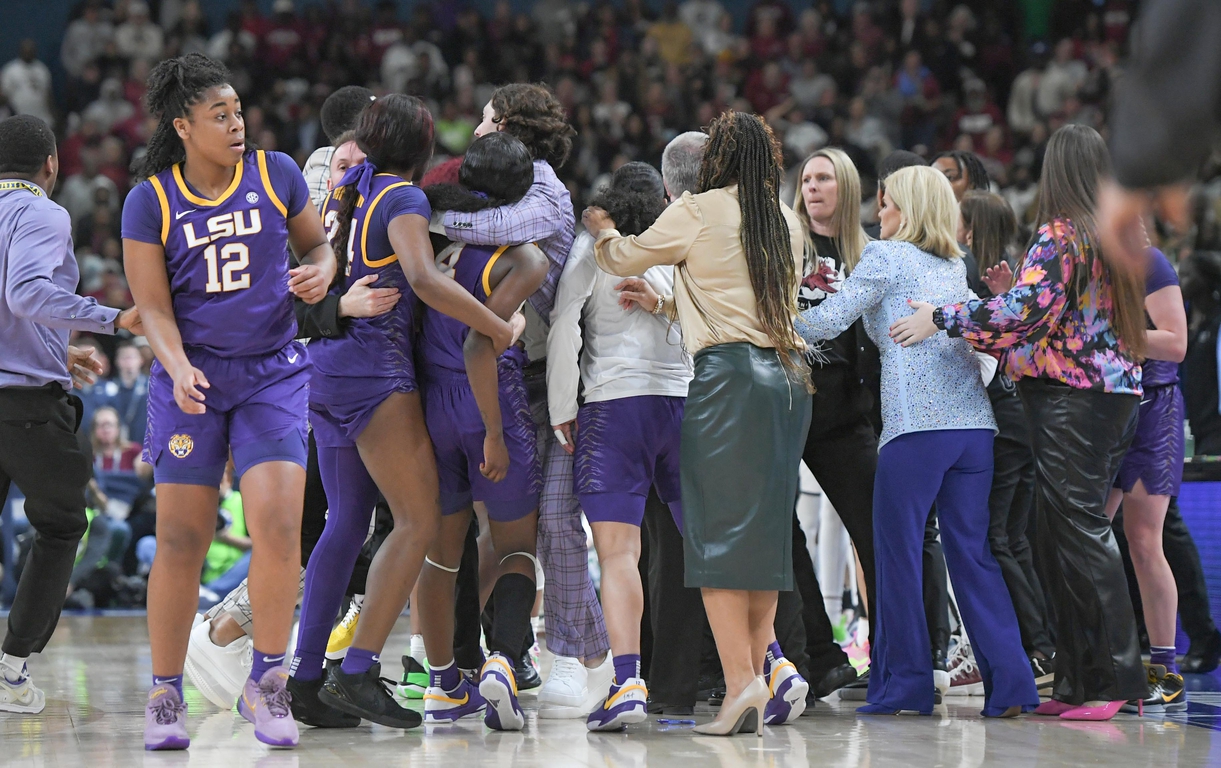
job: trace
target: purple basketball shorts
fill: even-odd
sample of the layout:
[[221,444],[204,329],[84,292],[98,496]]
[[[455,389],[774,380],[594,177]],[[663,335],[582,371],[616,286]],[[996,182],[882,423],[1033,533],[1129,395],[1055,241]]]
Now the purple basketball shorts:
[[448,515],[472,508],[473,501],[484,502],[491,520],[499,522],[511,522],[522,518],[537,510],[542,483],[536,443],[536,431],[527,399],[521,362],[515,358],[502,356],[498,364],[499,395],[504,438],[510,461],[507,477],[495,484],[481,474],[479,467],[483,460],[483,445],[486,432],[466,375],[438,368],[422,371],[425,421],[434,446],[439,479],[442,513]]
[[1146,388],[1140,404],[1137,429],[1132,443],[1123,461],[1114,487],[1130,493],[1139,479],[1149,495],[1178,496],[1182,479],[1184,455],[1184,403],[1182,394],[1175,384]]
[[576,422],[574,482],[581,508],[590,522],[620,522],[641,526],[649,487],[655,487],[661,500],[669,505],[678,527],[682,530],[680,478],[680,448],[684,398],[650,395],[587,403],[580,408]]
[[311,385],[311,394],[309,406],[309,419],[317,447],[355,447],[357,439],[372,419],[378,407],[393,393],[418,391],[414,378],[334,377],[321,375],[315,372]]
[[311,367],[305,347],[294,341],[271,355],[223,358],[198,348],[186,349],[187,357],[206,377],[211,387],[199,389],[205,394],[204,414],[185,414],[173,399],[174,382],[158,361],[153,363],[148,388],[148,423],[144,444],[144,460],[153,465],[155,482],[218,486],[231,451],[238,477],[254,465],[271,461],[289,461],[306,467],[306,431]]

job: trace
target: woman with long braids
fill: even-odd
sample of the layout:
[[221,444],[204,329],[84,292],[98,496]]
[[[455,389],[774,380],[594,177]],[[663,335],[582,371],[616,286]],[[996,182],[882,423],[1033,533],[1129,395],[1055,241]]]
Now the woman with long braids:
[[595,239],[595,259],[602,269],[619,276],[636,276],[661,263],[675,266],[675,295],[662,303],[668,318],[680,318],[686,350],[694,354],[694,369],[682,424],[680,469],[684,515],[685,585],[701,589],[725,676],[726,698],[716,720],[695,727],[698,733],[725,735],[754,729],[761,737],[772,678],[790,680],[791,664],[781,654],[773,628],[778,590],[793,589],[791,515],[798,488],[798,467],[810,417],[809,374],[802,356],[805,347],[793,329],[804,235],[795,214],[778,200],[781,171],[780,147],[768,125],[758,116],[728,110],[711,123],[696,194],[685,193],[641,235],[626,237],[615,230],[603,209],[587,208],[582,220]]
[[[329,505],[328,522],[307,566],[299,632],[292,675],[310,695],[294,709],[299,718],[312,717],[327,706],[390,727],[409,728],[422,724],[420,714],[399,705],[381,681],[379,654],[419,575],[440,517],[437,469],[421,405],[413,357],[415,338],[414,317],[418,301],[459,319],[492,339],[498,350],[508,346],[512,336],[510,326],[436,269],[428,233],[431,210],[422,192],[410,182],[426,167],[433,145],[433,119],[420,99],[394,93],[373,103],[362,112],[354,138],[368,160],[350,169],[323,205],[332,243],[340,249],[343,280],[334,290],[344,290],[369,275],[379,275],[375,287],[396,287],[401,295],[393,310],[379,317],[354,319],[341,337],[319,339],[309,345],[315,366],[310,389],[310,420],[318,446],[319,465]],[[342,665],[331,667],[323,684],[323,657],[332,625],[343,598],[344,587],[365,538],[379,491],[385,497],[396,523],[371,563],[361,617]]]
[[1099,249],[1094,214],[1098,187],[1111,171],[1107,146],[1094,128],[1068,124],[1049,139],[1039,190],[1039,229],[1020,265],[1014,287],[990,299],[933,305],[914,301],[916,312],[892,324],[890,338],[908,347],[943,331],[966,339],[979,350],[1003,350],[1003,372],[1016,382],[1026,410],[1034,455],[1041,558],[1054,605],[1056,651],[1053,697],[1035,712],[1071,720],[1108,720],[1129,700],[1144,700],[1149,694],[1122,562],[1106,511],[1107,499],[1135,431],[1142,389],[1140,360],[1146,348],[1143,276],[1111,263]]
[[[223,66],[197,53],[159,63],[148,79],[147,108],[159,119],[139,175],[144,180],[126,198],[122,230],[126,273],[156,359],[150,377],[145,460],[153,466],[158,503],[158,551],[148,583],[148,614],[153,680],[146,712],[145,749],[184,749],[189,745],[181,682],[201,568],[215,528],[219,482],[231,452],[240,478],[253,554],[250,569],[250,596],[254,618],[253,666],[239,703],[239,713],[255,724],[255,737],[274,746],[295,746],[299,734],[291,713],[284,655],[293,618],[299,573],[299,537],[306,465],[306,415],[310,368],[305,348],[293,340],[296,333],[292,295],[314,304],[325,296],[336,270],[335,258],[299,170],[288,156],[247,149],[240,101]],[[299,256],[301,267],[289,269],[288,246]]]

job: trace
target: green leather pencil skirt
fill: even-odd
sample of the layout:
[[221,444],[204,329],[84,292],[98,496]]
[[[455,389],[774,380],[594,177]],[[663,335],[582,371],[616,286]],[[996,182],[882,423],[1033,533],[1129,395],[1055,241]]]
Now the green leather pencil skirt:
[[748,343],[730,343],[704,348],[694,356],[694,378],[690,385],[682,424],[681,471],[686,586],[744,590],[793,590],[792,549],[792,516],[799,483],[799,467],[811,416],[811,397],[800,384],[790,382],[775,349],[764,349]]

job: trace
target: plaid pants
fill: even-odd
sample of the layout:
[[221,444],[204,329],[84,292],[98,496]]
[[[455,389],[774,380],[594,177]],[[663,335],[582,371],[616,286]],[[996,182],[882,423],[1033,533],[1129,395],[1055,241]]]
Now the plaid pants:
[[[205,618],[209,621],[223,614],[228,614],[241,626],[247,635],[253,636],[253,620],[248,591],[247,580],[244,580],[218,603],[206,612]],[[298,606],[302,598],[305,574],[305,568],[301,568],[297,600]]]
[[574,493],[573,456],[567,453],[554,436],[547,411],[545,371],[542,366],[533,366],[526,373],[526,384],[534,421],[538,429],[539,454],[543,457],[543,487],[540,500],[537,551],[545,578],[544,603],[547,648],[557,655],[581,659],[604,656],[609,650],[609,641],[599,600],[589,575],[586,533],[581,522],[581,511]]

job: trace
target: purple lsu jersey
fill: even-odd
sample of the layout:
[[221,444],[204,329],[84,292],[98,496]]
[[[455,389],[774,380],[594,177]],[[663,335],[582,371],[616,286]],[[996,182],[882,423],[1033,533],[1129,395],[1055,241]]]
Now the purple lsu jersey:
[[[425,306],[419,345],[420,362],[426,368],[440,368],[466,375],[463,347],[470,329],[460,321]],[[492,247],[456,243],[441,251],[436,258],[438,270],[452,278],[483,304],[491,294],[490,276],[494,265],[509,246]]]
[[[346,399],[351,394],[339,379],[400,379],[410,390],[415,388],[413,349],[415,313],[418,300],[407,280],[388,237],[388,226],[393,219],[406,214],[417,214],[428,220],[432,214],[427,199],[420,189],[396,175],[379,173],[374,176],[369,196],[360,198],[354,210],[347,247],[346,277],[335,290],[342,295],[357,281],[371,274],[379,275],[373,287],[394,287],[400,291],[399,301],[391,311],[375,318],[351,318],[342,336],[312,341],[309,347],[316,374],[312,387],[315,399],[325,400],[331,397]],[[358,194],[354,186],[341,187],[328,195],[323,207],[323,221],[328,237],[333,236],[344,194]]]
[[[199,347],[220,356],[252,356],[277,352],[297,335],[292,296],[288,288],[288,219],[300,212],[308,200],[303,178],[290,157],[258,150],[246,152],[228,189],[216,200],[205,199],[189,187],[178,164],[143,181],[129,196],[123,213],[123,237],[163,245],[175,317],[185,347]],[[273,182],[273,173],[282,182],[279,190]]]

